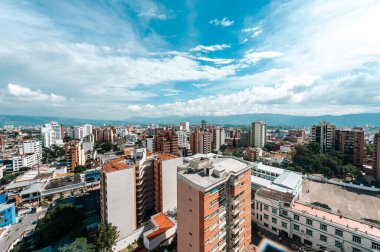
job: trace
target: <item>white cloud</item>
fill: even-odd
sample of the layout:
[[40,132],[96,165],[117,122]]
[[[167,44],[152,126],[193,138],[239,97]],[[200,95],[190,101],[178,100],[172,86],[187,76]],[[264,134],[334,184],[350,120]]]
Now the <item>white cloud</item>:
[[244,38],[241,42],[241,44],[245,44],[248,40],[248,38]]
[[230,64],[235,61],[232,59],[215,58],[201,57],[195,57],[193,58],[201,61],[210,62],[214,63],[218,65],[223,65]]
[[246,33],[250,33],[251,34],[251,38],[254,38],[258,36],[263,32],[261,28],[262,27],[257,26],[256,27],[250,28],[246,28],[242,30],[242,31]]
[[194,86],[194,87],[199,89],[208,87],[210,84],[208,83],[196,83],[191,85]]
[[199,45],[195,47],[190,49],[190,51],[195,51],[210,52],[223,50],[232,47],[228,44],[218,44],[214,45],[207,46],[203,45]]
[[216,25],[214,26],[219,26],[228,27],[233,25],[234,23],[234,21],[227,19],[229,18],[224,17],[224,18],[220,20],[218,19],[214,19],[209,21],[209,24]]
[[26,87],[20,86],[22,85],[14,84],[11,83],[7,85],[9,94],[20,99],[20,100],[33,101],[42,102],[46,101],[56,103],[54,104],[60,103],[65,101],[65,97],[63,96],[57,95],[53,93],[47,94],[44,93],[40,90],[32,90]]
[[268,59],[280,57],[283,55],[282,53],[274,51],[267,51],[257,52],[250,50],[244,54],[244,59],[243,57],[242,62],[254,64],[264,59]]

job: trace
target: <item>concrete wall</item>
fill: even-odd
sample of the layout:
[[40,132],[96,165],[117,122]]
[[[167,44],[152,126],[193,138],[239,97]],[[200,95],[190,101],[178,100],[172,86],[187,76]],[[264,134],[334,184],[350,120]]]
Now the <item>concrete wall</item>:
[[120,238],[126,237],[132,233],[136,230],[136,212],[135,205],[136,207],[135,196],[135,184],[134,169],[123,169],[123,170],[112,172],[106,173],[106,181],[107,213],[107,222],[117,226],[120,233]]
[[181,157],[162,161],[162,186],[163,206],[162,211],[167,212],[168,210],[172,210],[177,207],[177,167],[183,164],[183,158]]

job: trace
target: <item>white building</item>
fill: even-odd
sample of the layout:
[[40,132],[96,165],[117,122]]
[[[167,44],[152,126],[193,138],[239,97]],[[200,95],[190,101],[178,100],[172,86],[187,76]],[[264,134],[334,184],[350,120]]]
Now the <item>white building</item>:
[[42,160],[42,143],[41,141],[33,140],[27,140],[23,142],[23,154],[31,154],[35,153],[37,156],[38,160]]
[[176,132],[178,136],[178,147],[181,148],[190,148],[190,147],[188,139],[189,134],[188,132],[184,130],[181,130]]
[[220,146],[225,144],[225,132],[224,128],[220,126],[216,126],[213,130],[212,132],[213,134],[213,144],[212,149],[218,151],[220,148]]
[[85,137],[91,134],[92,134],[92,125],[88,124],[85,124],[83,127],[83,137]]
[[41,134],[42,146],[47,148],[51,148],[52,145],[56,144],[56,133],[53,129],[51,125],[52,124],[45,124],[41,129]]
[[19,156],[13,156],[12,159],[13,171],[15,172],[19,171],[20,168],[25,167],[31,167],[37,165],[39,162],[37,155],[38,154],[32,153],[34,154],[26,154]]
[[59,125],[56,121],[55,123],[54,121],[50,123],[52,129],[55,131],[56,135],[56,144],[63,144],[63,134],[61,125]]
[[153,152],[153,139],[151,136],[150,138],[146,138],[146,148],[148,152]]
[[182,130],[187,132],[191,131],[190,130],[189,122],[182,121],[184,122],[180,122],[180,130]]
[[256,122],[252,123],[251,128],[251,146],[259,148],[263,148],[266,143],[266,140],[267,128],[265,123],[261,121]]
[[151,227],[149,230],[143,233],[143,238],[144,246],[150,251],[160,246],[165,246],[170,244],[173,240],[175,236],[176,232],[176,225],[175,221],[164,214],[164,213],[160,212],[152,216],[150,221]]
[[322,251],[351,251],[355,252],[374,251],[380,251],[380,228],[373,224],[366,223],[362,221],[336,214],[325,209],[295,201],[295,196],[289,193],[284,193],[265,188],[260,188],[255,194],[254,204],[252,206],[252,219],[262,228],[277,235],[291,238],[305,245],[309,250]]
[[5,172],[6,166],[5,165],[0,164],[0,179],[3,178],[4,170]]
[[283,173],[284,173],[285,169],[283,169],[267,165],[266,165],[261,162],[254,162],[253,166],[252,167],[252,175],[255,176],[259,177],[272,181],[276,179],[278,177]]

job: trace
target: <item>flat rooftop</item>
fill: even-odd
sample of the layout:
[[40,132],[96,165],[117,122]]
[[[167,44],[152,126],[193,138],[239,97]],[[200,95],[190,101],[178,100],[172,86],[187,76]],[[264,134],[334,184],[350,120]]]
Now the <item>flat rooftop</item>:
[[346,188],[341,186],[325,183],[321,183],[305,179],[303,179],[302,192],[300,195],[300,201],[307,203],[320,202],[328,205],[334,213],[339,211],[344,215],[352,216],[353,218],[360,219],[366,218],[369,219],[380,220],[380,196],[371,195],[364,192]]
[[145,233],[147,238],[150,240],[151,240],[166,232],[168,230],[174,227],[175,225],[175,223],[163,213],[161,212],[151,217],[152,225],[153,223],[154,227],[153,229],[148,231]]
[[272,166],[266,165],[261,162],[255,162],[253,166],[253,168],[268,172],[277,174],[281,174],[286,170]]
[[[184,169],[178,173],[178,176],[183,178],[190,182],[194,185],[199,187],[203,191],[207,191],[207,188],[214,186],[227,179],[229,174],[237,174],[251,167],[251,163],[234,157],[225,157],[221,156],[221,157],[206,159],[197,159],[193,160],[189,163],[187,163],[180,168]],[[205,167],[211,167],[212,171],[211,175],[204,174],[203,169]],[[215,176],[214,173],[216,172],[222,175],[220,176]],[[195,169],[193,165],[199,165],[199,167]]]
[[290,193],[278,192],[280,191],[272,190],[267,188],[263,188],[263,187],[256,191],[256,195],[264,198],[268,198],[273,200],[286,202],[291,203],[293,200],[295,196]]
[[132,159],[124,158],[126,157],[122,157],[111,160],[107,164],[103,165],[103,170],[106,172],[112,172],[116,171],[130,168],[134,167],[134,162]]
[[312,207],[296,202],[295,202],[292,207],[292,208],[305,213],[305,212],[316,217],[325,219],[332,222],[355,230],[356,229],[364,233],[380,238],[380,228],[375,227],[371,225],[360,222],[349,218],[343,217],[337,214],[331,213]]

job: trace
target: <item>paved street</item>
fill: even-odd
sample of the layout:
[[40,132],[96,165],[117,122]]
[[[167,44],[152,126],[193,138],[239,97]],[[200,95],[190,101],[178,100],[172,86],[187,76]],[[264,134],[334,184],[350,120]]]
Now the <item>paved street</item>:
[[5,248],[4,252],[5,251],[8,251],[7,250],[12,243],[19,238],[25,233],[29,231],[34,229],[37,222],[38,216],[44,213],[45,212],[42,212],[38,213],[32,213],[26,214],[22,220],[18,223],[14,225],[11,226],[8,230],[9,234],[3,237],[0,241],[0,248]]

